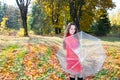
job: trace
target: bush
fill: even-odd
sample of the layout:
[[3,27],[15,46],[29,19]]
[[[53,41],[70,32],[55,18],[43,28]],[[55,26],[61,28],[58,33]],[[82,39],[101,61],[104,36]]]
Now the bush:
[[108,17],[107,18],[107,13],[105,11],[100,17],[100,18],[97,22],[93,24],[91,30],[89,31],[93,31],[94,34],[98,36],[105,36],[109,33],[111,29],[111,25]]

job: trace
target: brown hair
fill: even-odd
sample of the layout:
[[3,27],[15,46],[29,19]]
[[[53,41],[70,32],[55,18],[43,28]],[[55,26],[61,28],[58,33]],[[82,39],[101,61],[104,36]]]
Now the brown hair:
[[[75,25],[75,33],[74,33],[75,35],[78,31],[78,29],[75,23],[73,22],[72,22],[68,24],[65,31],[64,35],[64,39],[65,39],[65,36],[66,38],[69,34],[69,30],[71,27],[71,25]],[[66,47],[65,40],[64,40],[63,41],[63,46],[64,50]]]
[[75,25],[75,33],[74,34],[78,32],[78,29],[75,23],[73,22],[72,22],[68,24],[65,31],[64,36],[64,37],[68,37],[66,36],[69,34],[69,30],[71,27],[71,25]]

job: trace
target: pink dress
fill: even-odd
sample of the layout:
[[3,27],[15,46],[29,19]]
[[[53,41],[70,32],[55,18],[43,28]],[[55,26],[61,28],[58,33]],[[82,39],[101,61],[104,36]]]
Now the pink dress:
[[[72,35],[72,37],[68,39],[66,38],[65,42],[66,44],[66,54],[67,52],[66,57],[67,67],[66,65],[67,70],[69,70],[73,73],[80,73],[82,70],[82,65],[80,63],[78,56],[74,53],[72,49],[73,49],[77,48],[79,44],[78,45],[78,40],[74,37]],[[68,43],[68,44],[67,45],[67,43]],[[69,45],[69,43],[70,43],[70,44]]]

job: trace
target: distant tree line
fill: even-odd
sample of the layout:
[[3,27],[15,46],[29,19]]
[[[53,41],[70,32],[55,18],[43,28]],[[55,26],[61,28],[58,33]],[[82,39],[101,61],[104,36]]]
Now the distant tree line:
[[0,24],[3,20],[3,18],[7,18],[8,19],[6,23],[6,27],[8,28],[15,29],[19,29],[21,27],[21,23],[19,9],[17,7],[5,4],[5,3],[0,2]]
[[[5,4],[1,4],[0,2],[0,13],[1,11],[0,17],[0,21],[2,21],[2,18],[7,17],[8,19],[7,23],[6,23],[8,28],[18,29],[21,27],[23,27],[25,32],[24,31],[24,36],[28,36],[28,32],[27,31],[28,29],[34,31],[35,34],[59,34],[63,33],[64,30],[66,25],[70,22],[75,22],[77,25],[78,29],[86,32],[90,32],[100,36],[105,35],[110,32],[111,26],[107,11],[109,9],[111,9],[115,7],[115,5],[112,1],[112,0],[101,1],[101,0],[62,0],[36,0],[33,2],[31,2],[31,0],[16,0],[18,7],[13,6],[9,6]],[[31,3],[31,9],[28,13],[28,6],[30,5],[30,1]]]

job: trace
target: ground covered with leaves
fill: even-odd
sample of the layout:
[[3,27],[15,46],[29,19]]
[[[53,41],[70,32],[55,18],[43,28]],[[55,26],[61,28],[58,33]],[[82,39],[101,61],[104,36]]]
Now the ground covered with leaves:
[[[47,37],[39,36],[23,37],[20,38],[20,37],[1,36],[0,41],[0,80],[67,80],[68,78],[68,74],[65,73],[62,69],[60,65],[56,55],[57,51],[61,45],[62,41],[62,38],[56,37]],[[95,76],[90,76],[85,79],[87,80],[115,80],[119,78],[120,78],[120,43],[119,41],[115,43],[113,42],[111,42],[103,41],[103,45],[107,55],[107,57],[103,66],[103,70],[99,71]]]

